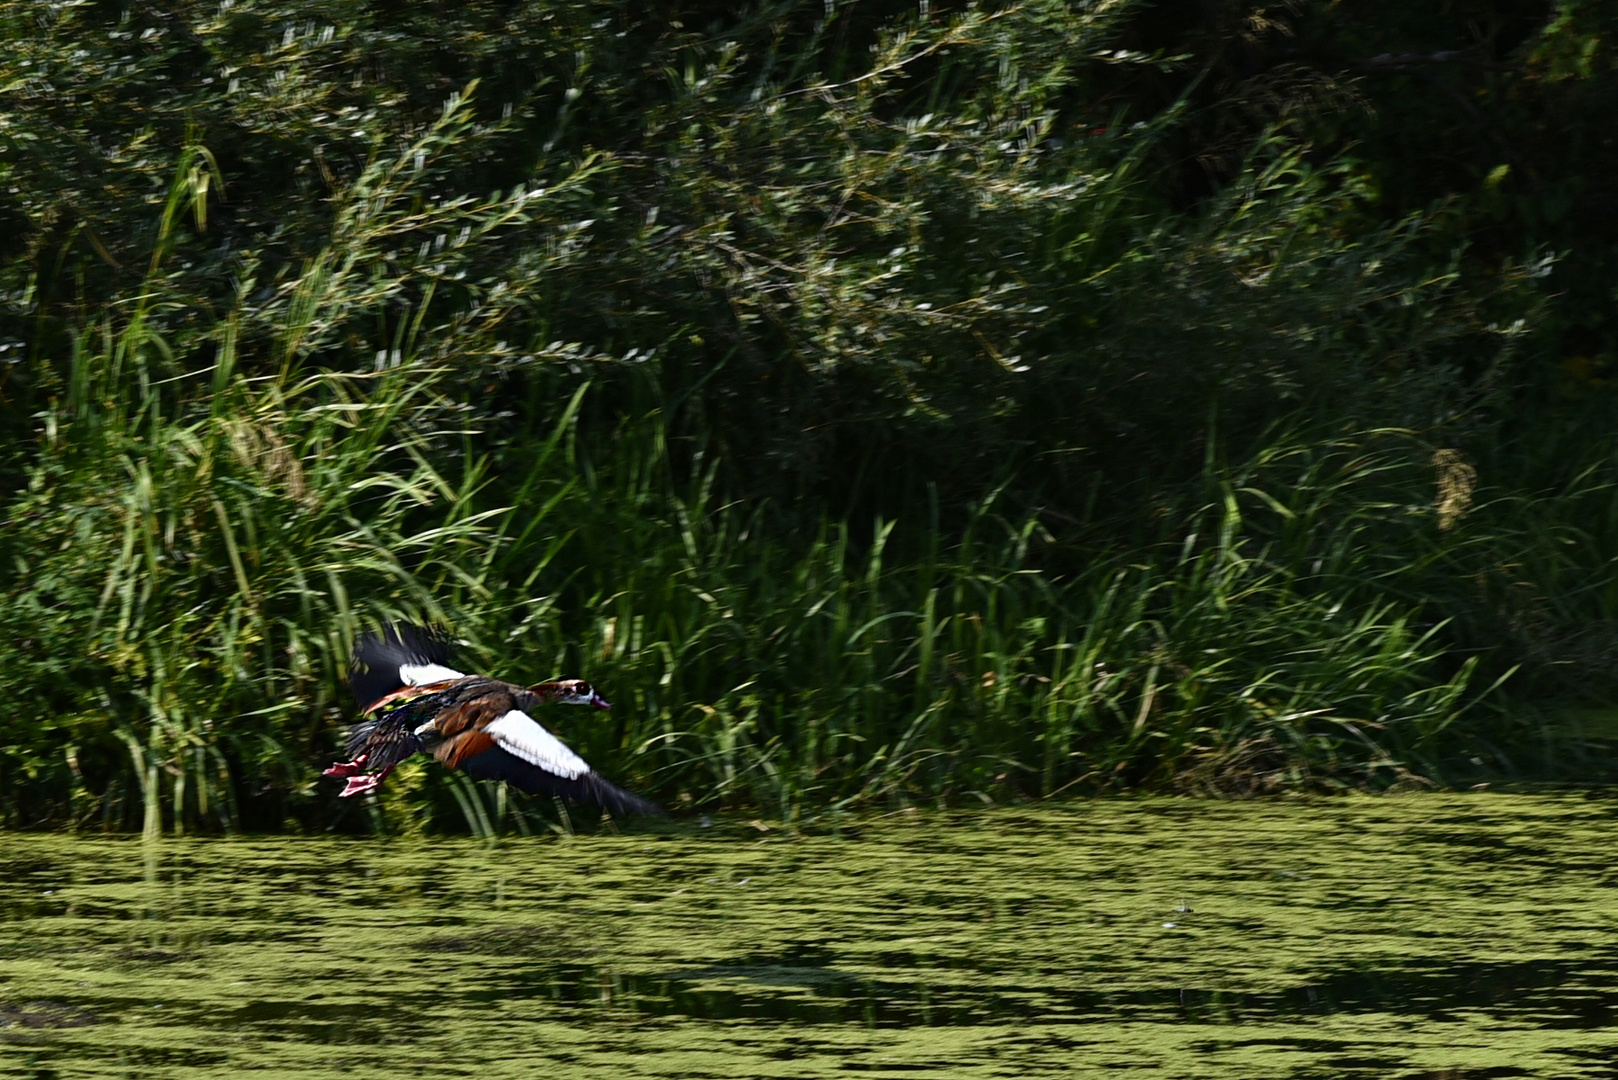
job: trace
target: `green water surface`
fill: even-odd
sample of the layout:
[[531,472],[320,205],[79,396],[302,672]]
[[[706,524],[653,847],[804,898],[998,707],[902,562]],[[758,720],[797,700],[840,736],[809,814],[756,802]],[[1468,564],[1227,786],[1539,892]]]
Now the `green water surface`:
[[1474,794],[1267,802],[1136,801],[865,819],[835,835],[798,836],[739,825],[543,840],[227,839],[160,842],[9,834],[0,846],[0,1075],[26,1077],[499,1077],[1112,1076],[1135,1071],[1168,1077],[1618,1077],[1618,890],[1611,860],[1617,803],[1589,797]]

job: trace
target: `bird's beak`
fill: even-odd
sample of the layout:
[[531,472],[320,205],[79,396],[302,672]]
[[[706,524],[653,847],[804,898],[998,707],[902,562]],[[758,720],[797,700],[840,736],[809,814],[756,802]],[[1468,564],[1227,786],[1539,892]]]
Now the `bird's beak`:
[[593,707],[604,710],[611,710],[611,705],[597,693],[593,693],[589,703]]

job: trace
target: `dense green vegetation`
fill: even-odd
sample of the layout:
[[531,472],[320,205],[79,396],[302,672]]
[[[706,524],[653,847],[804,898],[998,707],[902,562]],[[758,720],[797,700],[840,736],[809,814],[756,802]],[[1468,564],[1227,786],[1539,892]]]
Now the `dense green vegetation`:
[[391,617],[450,626],[472,666],[512,676],[586,675],[619,706],[607,718],[551,718],[599,769],[677,806],[745,806],[787,817],[841,807],[1151,788],[1228,793],[1461,782],[1541,771],[1570,706],[1607,701],[1618,644],[1618,444],[1611,427],[1613,158],[1611,20],[1595,4],[1271,5],[487,2],[413,9],[353,1],[45,5],[2,1],[0,58],[0,477],[0,680],[13,707],[0,751],[0,800],[10,825],[168,829],[544,827],[556,811],[428,769],[400,774],[372,806],[340,806],[320,781],[349,708],[340,682],[355,635]]

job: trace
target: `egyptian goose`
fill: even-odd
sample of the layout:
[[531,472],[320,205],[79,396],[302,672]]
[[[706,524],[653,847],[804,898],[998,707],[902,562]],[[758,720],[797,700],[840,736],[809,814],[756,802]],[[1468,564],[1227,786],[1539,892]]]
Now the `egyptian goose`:
[[450,659],[446,641],[420,628],[406,625],[386,628],[382,634],[366,636],[356,647],[349,683],[363,716],[351,730],[345,746],[351,760],[334,764],[322,774],[347,779],[341,798],[375,790],[399,763],[419,751],[428,750],[443,764],[477,779],[503,780],[527,793],[557,795],[599,806],[616,815],[664,813],[658,806],[606,781],[529,714],[540,705],[551,703],[586,705],[605,710],[611,707],[585,680],[565,679],[524,687],[488,677],[464,674],[445,665]]

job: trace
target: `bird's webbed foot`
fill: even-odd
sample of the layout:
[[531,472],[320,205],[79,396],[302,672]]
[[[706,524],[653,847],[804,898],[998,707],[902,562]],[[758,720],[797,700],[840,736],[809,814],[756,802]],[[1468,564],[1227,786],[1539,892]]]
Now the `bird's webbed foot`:
[[330,767],[323,771],[322,775],[343,778],[356,776],[364,772],[369,755],[361,752],[353,761],[335,763]]
[[349,797],[376,789],[394,769],[391,765],[377,771],[371,772],[366,770],[366,765],[369,755],[362,753],[352,761],[336,763],[324,771],[323,775],[346,779],[346,785],[338,797]]
[[348,777],[345,788],[338,797],[346,797],[371,791],[377,788],[394,769],[391,765],[379,771],[372,773],[365,773]]

